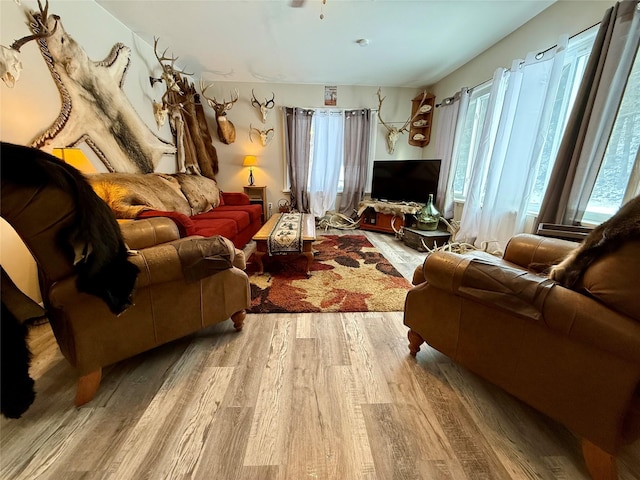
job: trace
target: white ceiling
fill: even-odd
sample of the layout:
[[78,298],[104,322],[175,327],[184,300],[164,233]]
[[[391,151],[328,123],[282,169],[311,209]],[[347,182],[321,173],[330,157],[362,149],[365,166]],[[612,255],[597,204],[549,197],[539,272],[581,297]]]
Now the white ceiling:
[[[301,8],[294,8],[291,0],[95,0],[130,29],[152,45],[154,36],[159,38],[160,51],[167,49],[167,54],[179,57],[178,63],[187,71],[210,81],[259,82],[306,84],[417,87],[432,85],[530,20],[557,0],[325,0],[306,0]],[[355,42],[366,38],[370,43],[363,47]]]

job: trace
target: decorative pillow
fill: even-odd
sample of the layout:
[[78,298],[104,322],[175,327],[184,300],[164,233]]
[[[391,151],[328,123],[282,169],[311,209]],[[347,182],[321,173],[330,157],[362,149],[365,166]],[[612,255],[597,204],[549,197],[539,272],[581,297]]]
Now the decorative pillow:
[[220,205],[220,193],[216,180],[199,175],[181,173],[171,174],[179,183],[183,193],[188,201],[192,211],[192,215],[206,212]]

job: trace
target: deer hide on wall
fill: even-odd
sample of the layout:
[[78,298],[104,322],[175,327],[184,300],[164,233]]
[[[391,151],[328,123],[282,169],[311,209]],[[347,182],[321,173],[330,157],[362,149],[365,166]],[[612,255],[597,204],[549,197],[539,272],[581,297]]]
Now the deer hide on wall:
[[[53,35],[38,42],[43,57],[60,92],[62,103],[61,111],[54,123],[38,138],[31,143],[33,147],[50,150],[55,146],[73,146],[85,141],[103,162],[109,171],[115,172],[152,173],[164,154],[175,154],[175,147],[170,143],[157,137],[138,115],[122,89],[124,78],[130,59],[130,48],[120,43],[114,45],[108,57],[104,61],[93,62],[73,38],[67,34],[58,18],[58,26]],[[32,32],[39,33],[45,20],[51,27],[57,19],[52,14],[46,19],[32,12],[36,21],[29,24]]]

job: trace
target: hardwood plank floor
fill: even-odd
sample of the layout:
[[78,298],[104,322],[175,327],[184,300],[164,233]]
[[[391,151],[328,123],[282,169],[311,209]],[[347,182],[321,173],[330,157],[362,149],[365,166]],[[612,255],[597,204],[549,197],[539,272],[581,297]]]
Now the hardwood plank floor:
[[[249,314],[242,332],[235,332],[230,321],[106,368],[97,398],[79,409],[73,406],[76,374],[60,354],[48,324],[34,328],[29,339],[34,355],[31,372],[36,381],[37,399],[21,420],[0,419],[0,479],[118,479],[297,480],[308,479],[446,479],[451,480],[500,479],[588,479],[576,438],[566,429],[425,346],[415,359],[409,355],[401,311],[389,313]],[[393,236],[368,232],[322,231],[318,233],[365,234],[408,279],[426,256],[401,244]],[[620,480],[640,480],[640,442],[623,449],[620,458]]]

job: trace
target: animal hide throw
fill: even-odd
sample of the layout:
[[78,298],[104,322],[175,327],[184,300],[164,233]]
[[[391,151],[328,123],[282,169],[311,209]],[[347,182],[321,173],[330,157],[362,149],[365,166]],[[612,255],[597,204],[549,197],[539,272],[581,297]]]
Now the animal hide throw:
[[130,61],[131,48],[119,43],[114,46],[109,55],[103,61],[92,61],[81,47],[64,29],[58,16],[52,15],[45,19],[39,14],[31,12],[36,21],[29,24],[34,35],[43,30],[44,21],[52,29],[57,19],[57,28],[51,36],[38,42],[43,57],[60,92],[62,103],[62,110],[51,127],[32,143],[32,147],[49,149],[53,146],[74,146],[84,141],[91,147],[110,171],[152,173],[164,154],[175,154],[175,147],[155,135],[139,116],[122,90],[125,74]]
[[553,267],[550,272],[550,277],[564,286],[574,289],[578,287],[583,275],[590,265],[606,254],[614,252],[627,242],[640,239],[640,196],[637,196],[622,206],[616,214],[593,230],[576,249],[559,264]]
[[89,180],[95,191],[109,206],[118,218],[126,219],[137,218],[140,213],[146,210],[156,210],[178,212],[189,216],[208,211],[218,206],[220,193],[216,181],[203,176],[180,173],[174,174],[130,174],[107,173],[89,175]]

